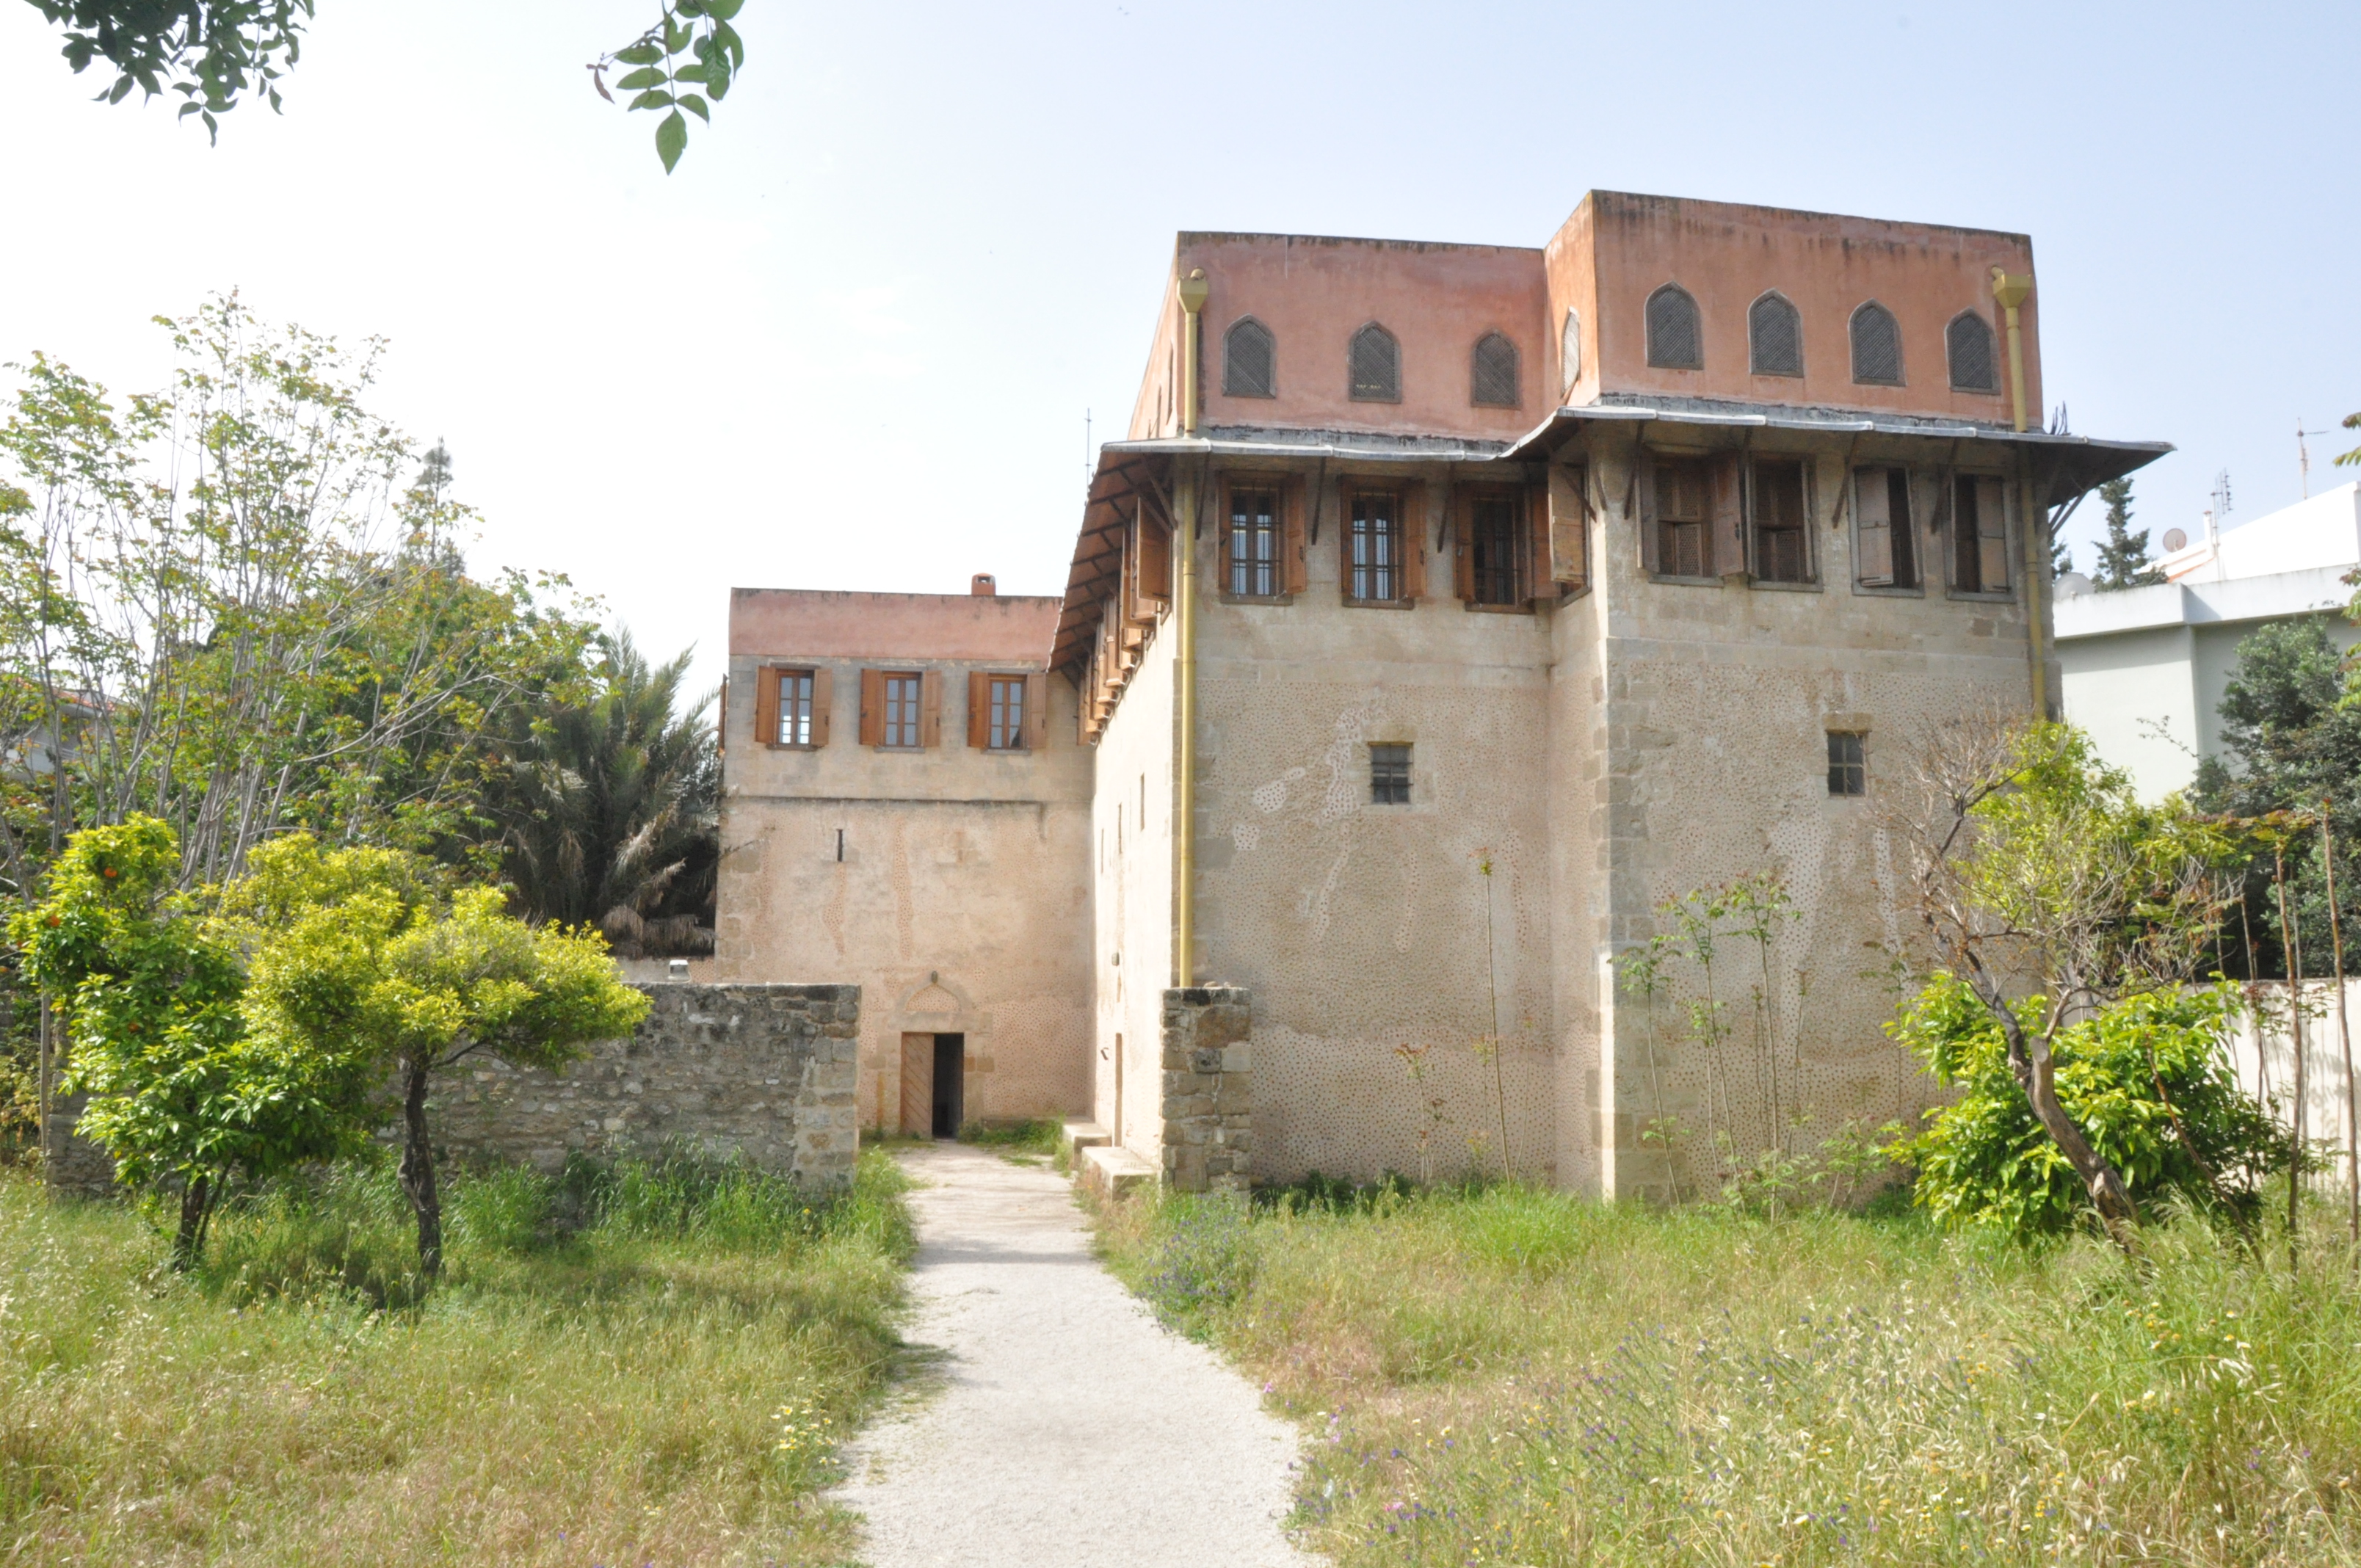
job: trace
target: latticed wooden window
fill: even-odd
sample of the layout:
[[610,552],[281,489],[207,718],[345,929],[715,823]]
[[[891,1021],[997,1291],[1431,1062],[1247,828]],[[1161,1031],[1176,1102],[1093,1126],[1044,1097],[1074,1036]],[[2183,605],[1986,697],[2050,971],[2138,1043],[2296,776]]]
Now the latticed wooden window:
[[1508,496],[1478,496],[1470,502],[1472,590],[1475,603],[1506,607],[1521,602],[1518,579],[1517,499]]
[[1474,405],[1513,408],[1520,404],[1519,355],[1515,345],[1503,334],[1496,332],[1486,334],[1475,345],[1472,357],[1471,400]]
[[1989,323],[1972,310],[1957,315],[1947,327],[1946,336],[1950,384],[1952,389],[1989,393],[1999,390],[1993,331]]
[[1775,293],[1767,293],[1754,302],[1749,312],[1750,358],[1752,373],[1763,376],[1801,377],[1804,373],[1800,313],[1789,301]]
[[1953,587],[1962,592],[2005,592],[2011,587],[2003,481],[1995,476],[1957,475],[1952,483],[1952,550],[1954,562]]
[[1356,333],[1351,341],[1349,356],[1350,397],[1356,400],[1399,401],[1400,397],[1400,348],[1396,338],[1381,325],[1372,323]]
[[1370,746],[1371,782],[1370,797],[1373,805],[1407,805],[1411,798],[1411,746],[1406,744],[1378,743]]
[[1850,325],[1852,377],[1856,383],[1894,385],[1904,384],[1904,371],[1898,323],[1891,312],[1874,301],[1861,305],[1852,315]]
[[993,749],[1016,749],[1024,746],[1026,681],[1022,676],[993,676],[988,678],[987,745]]
[[1402,598],[1400,522],[1396,496],[1391,492],[1356,490],[1353,493],[1349,543],[1349,596],[1356,600],[1392,601]]
[[1273,597],[1281,592],[1279,557],[1281,532],[1279,495],[1275,490],[1232,489],[1231,503],[1228,593],[1241,597]]
[[1645,309],[1648,362],[1651,367],[1681,369],[1703,368],[1701,323],[1697,306],[1693,297],[1676,284],[1665,283],[1649,297]]
[[1918,585],[1908,471],[1901,467],[1864,467],[1854,471],[1854,507],[1859,551],[1859,581],[1862,587],[1916,588]]
[[1659,547],[1658,572],[1675,576],[1704,576],[1711,574],[1711,554],[1708,535],[1710,488],[1707,465],[1694,459],[1658,459],[1654,465],[1654,490]]
[[1861,796],[1866,794],[1864,736],[1861,731],[1827,731],[1828,792],[1831,796]]
[[1224,392],[1228,396],[1264,398],[1275,397],[1275,339],[1269,330],[1251,317],[1241,319],[1230,327],[1224,337]]
[[922,677],[913,674],[889,674],[884,677],[884,704],[882,744],[885,746],[916,748],[921,745]]
[[782,670],[777,673],[778,723],[775,742],[782,745],[804,747],[813,745],[814,672],[810,670]]
[[1807,543],[1803,466],[1798,462],[1767,461],[1755,463],[1752,493],[1755,577],[1767,582],[1799,583],[1810,580]]
[[1570,395],[1582,372],[1582,334],[1580,319],[1577,312],[1570,308],[1566,313],[1561,337],[1561,367],[1562,397]]

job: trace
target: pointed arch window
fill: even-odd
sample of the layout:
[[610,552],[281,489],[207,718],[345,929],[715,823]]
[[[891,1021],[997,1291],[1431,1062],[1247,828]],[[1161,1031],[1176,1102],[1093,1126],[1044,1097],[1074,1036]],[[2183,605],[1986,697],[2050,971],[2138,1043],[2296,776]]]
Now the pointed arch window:
[[1804,369],[1800,313],[1791,302],[1774,291],[1758,297],[1749,310],[1750,368],[1757,376],[1802,377]]
[[1954,390],[1996,393],[1999,389],[1993,330],[1988,322],[1974,310],[1961,312],[1946,328],[1946,341],[1950,386]]
[[1350,398],[1354,400],[1392,402],[1400,401],[1400,356],[1398,340],[1382,326],[1373,322],[1358,331],[1351,341],[1349,354]]
[[1224,342],[1224,394],[1232,397],[1275,398],[1275,337],[1267,327],[1251,316],[1239,318],[1226,332]]
[[1851,317],[1850,329],[1853,381],[1863,384],[1901,386],[1905,382],[1899,325],[1892,312],[1874,300],[1859,306]]
[[1520,369],[1518,350],[1507,336],[1496,331],[1488,334],[1473,346],[1471,371],[1471,403],[1476,406],[1514,408],[1520,405]]
[[1580,318],[1577,310],[1569,308],[1566,313],[1561,338],[1561,361],[1562,398],[1569,397],[1582,374],[1582,334]]
[[1649,296],[1645,309],[1648,364],[1654,367],[1695,370],[1703,368],[1701,323],[1698,308],[1692,295],[1676,284],[1667,282]]

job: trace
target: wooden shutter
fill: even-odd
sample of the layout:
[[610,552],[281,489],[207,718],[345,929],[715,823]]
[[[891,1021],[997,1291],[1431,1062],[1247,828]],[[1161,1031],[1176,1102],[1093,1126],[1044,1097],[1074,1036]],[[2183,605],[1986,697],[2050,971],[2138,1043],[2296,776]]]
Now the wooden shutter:
[[1546,485],[1532,497],[1536,593],[1545,593],[1552,583],[1580,588],[1588,587],[1587,547],[1588,543],[1587,477],[1587,466],[1551,467]]
[[1473,533],[1477,494],[1463,491],[1455,501],[1451,525],[1454,595],[1464,603],[1473,602],[1475,598]]
[[1993,476],[1978,476],[1974,481],[1981,588],[1990,593],[2008,590],[2012,580],[2007,545],[2004,481]]
[[1145,517],[1144,509],[1137,509],[1130,526],[1126,561],[1126,579],[1130,595],[1129,611],[1133,620],[1143,624],[1152,623],[1170,602],[1171,576],[1169,532]]
[[1216,594],[1226,595],[1232,591],[1233,539],[1232,527],[1233,508],[1230,476],[1222,475],[1217,488],[1218,511],[1213,521],[1216,543]]
[[762,745],[776,747],[780,740],[780,718],[779,689],[781,672],[774,667],[758,667],[756,674],[755,733]]
[[989,718],[990,676],[985,672],[971,672],[968,678],[967,745],[973,749],[987,749],[989,738],[988,721]]
[[1708,463],[1711,505],[1706,537],[1705,576],[1718,576],[1744,569],[1747,564],[1744,464],[1741,453],[1718,454]]
[[1401,565],[1400,599],[1415,602],[1425,594],[1425,568],[1430,548],[1428,542],[1429,523],[1425,483],[1414,480],[1403,484],[1399,491],[1397,525]]
[[825,747],[829,742],[830,713],[833,696],[831,669],[820,667],[814,670],[811,726],[811,743],[814,748]]
[[935,748],[940,745],[940,718],[942,679],[940,671],[928,670],[920,673],[921,705],[919,742],[922,748]]
[[1521,499],[1520,516],[1523,532],[1522,576],[1525,598],[1536,603],[1559,598],[1555,575],[1556,555],[1552,527],[1553,508],[1549,481],[1527,488]]
[[1858,553],[1858,581],[1865,587],[1889,587],[1894,585],[1894,558],[1889,471],[1882,468],[1859,468],[1851,474]]
[[861,706],[859,726],[859,743],[864,746],[879,746],[884,743],[884,672],[865,668],[861,674]]
[[726,752],[727,734],[727,721],[730,696],[729,677],[725,674],[720,682],[719,706],[717,715],[717,733],[716,740],[717,751]]
[[1640,468],[1634,487],[1639,499],[1639,529],[1642,571],[1657,575],[1663,571],[1661,545],[1661,508],[1657,495],[1657,486],[1663,482],[1664,468],[1643,451],[1633,459]]
[[1028,751],[1041,750],[1046,733],[1047,674],[1036,673],[1024,676],[1024,707],[1021,733],[1022,746]]
[[1308,583],[1306,547],[1306,482],[1301,475],[1287,477],[1281,489],[1282,533],[1281,551],[1284,591],[1290,595],[1305,592]]

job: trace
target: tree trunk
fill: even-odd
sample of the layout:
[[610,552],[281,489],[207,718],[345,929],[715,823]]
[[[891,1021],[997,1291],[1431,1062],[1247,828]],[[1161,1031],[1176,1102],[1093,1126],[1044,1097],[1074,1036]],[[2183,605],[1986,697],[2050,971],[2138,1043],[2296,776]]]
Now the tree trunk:
[[429,1282],[439,1277],[443,1246],[439,1201],[425,1108],[430,1075],[430,1064],[415,1059],[405,1062],[404,1147],[399,1168],[400,1180],[417,1219],[419,1260],[422,1274]]
[[201,1257],[205,1220],[210,1207],[213,1186],[208,1175],[201,1173],[191,1178],[182,1188],[178,1227],[172,1250],[171,1264],[176,1272],[186,1272],[195,1267]]
[[2136,1250],[2133,1229],[2138,1223],[2138,1212],[2119,1172],[2093,1148],[2058,1099],[2048,1038],[2029,1036],[2005,998],[1977,986],[1980,998],[1999,1021],[2005,1035],[2010,1069],[2038,1121],[2080,1176],[2110,1237],[2127,1254]]

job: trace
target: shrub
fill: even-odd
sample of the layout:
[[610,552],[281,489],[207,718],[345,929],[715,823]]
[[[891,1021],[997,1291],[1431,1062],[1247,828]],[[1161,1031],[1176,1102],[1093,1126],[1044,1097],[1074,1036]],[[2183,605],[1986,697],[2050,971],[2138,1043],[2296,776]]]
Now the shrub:
[[[2239,1088],[2221,1051],[2225,1034],[2242,1003],[2234,986],[2218,984],[2132,995],[2059,1032],[2052,1048],[2059,1101],[2097,1151],[2117,1169],[2144,1210],[2179,1202],[2245,1225],[2260,1206],[2260,1183],[2287,1166],[2289,1149],[2267,1110]],[[1892,1152],[1916,1168],[1916,1201],[1949,1224],[1993,1227],[2020,1237],[2062,1233],[2092,1212],[2085,1183],[2040,1125],[2010,1069],[2001,1025],[1960,981],[1940,973],[1890,1029],[1943,1083],[1964,1091],[1954,1103],[1927,1113],[1927,1129]],[[2047,999],[2035,995],[2015,1003],[2029,1030],[2037,1028]]]
[[1202,1198],[1177,1196],[1167,1201],[1139,1288],[1166,1326],[1197,1334],[1202,1316],[1210,1310],[1227,1307],[1239,1299],[1252,1283],[1255,1270],[1254,1242],[1247,1206],[1236,1198],[1218,1195]]

